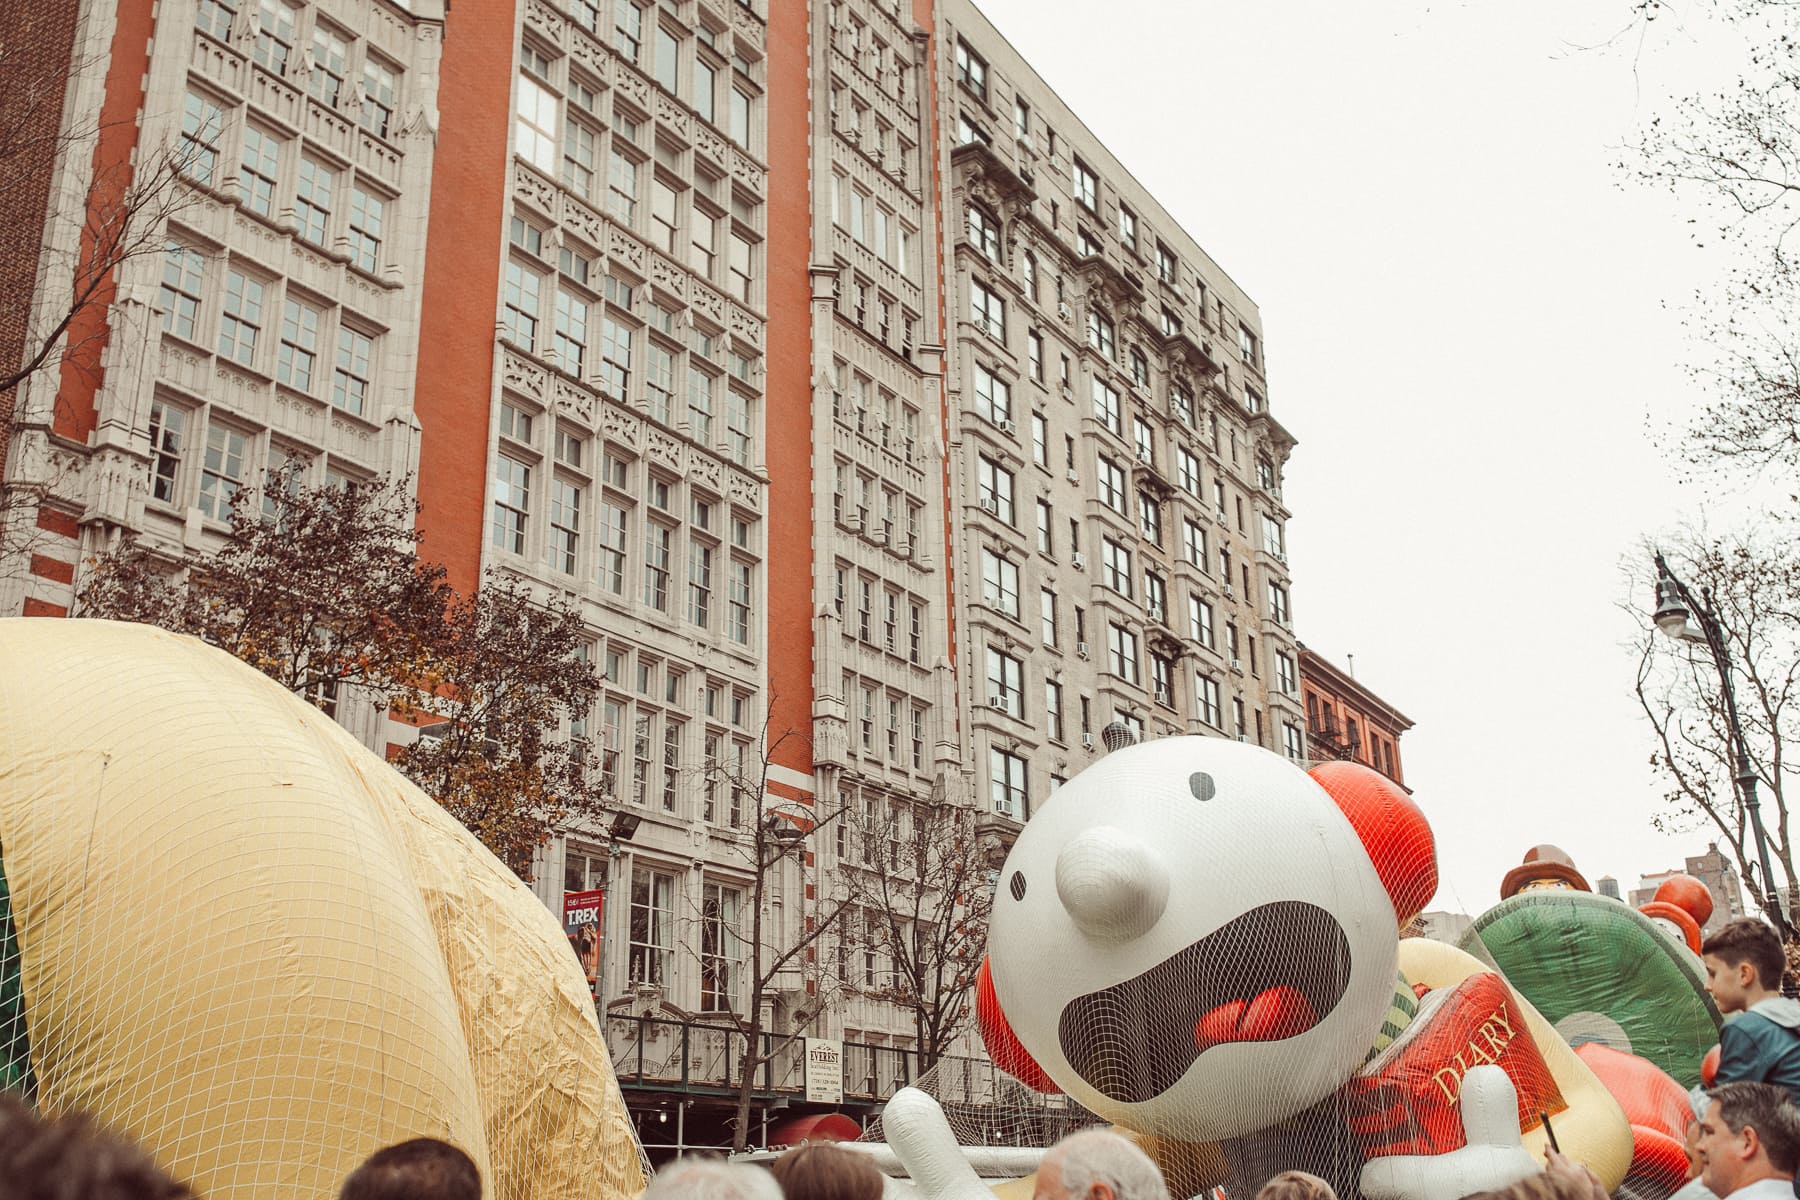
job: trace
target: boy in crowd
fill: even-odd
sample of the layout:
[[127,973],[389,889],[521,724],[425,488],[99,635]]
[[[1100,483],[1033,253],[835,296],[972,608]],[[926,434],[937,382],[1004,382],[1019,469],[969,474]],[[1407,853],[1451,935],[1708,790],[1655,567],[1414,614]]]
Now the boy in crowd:
[[1740,1014],[1721,1029],[1721,1055],[1715,1083],[1758,1082],[1776,1085],[1800,1102],[1800,1002],[1783,997],[1779,991],[1786,961],[1780,938],[1771,927],[1751,917],[1729,921],[1703,943],[1702,954],[1707,976],[1707,989],[1724,1015]]

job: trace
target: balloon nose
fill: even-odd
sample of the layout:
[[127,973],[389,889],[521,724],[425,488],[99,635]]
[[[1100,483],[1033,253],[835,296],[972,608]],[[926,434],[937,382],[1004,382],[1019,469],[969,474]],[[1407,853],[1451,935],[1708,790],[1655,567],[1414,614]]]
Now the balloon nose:
[[1079,928],[1092,939],[1127,940],[1147,932],[1161,916],[1167,902],[1170,881],[1165,866],[1144,842],[1117,828],[1103,826],[1086,830],[1064,846],[1056,862],[1056,887],[1061,902]]

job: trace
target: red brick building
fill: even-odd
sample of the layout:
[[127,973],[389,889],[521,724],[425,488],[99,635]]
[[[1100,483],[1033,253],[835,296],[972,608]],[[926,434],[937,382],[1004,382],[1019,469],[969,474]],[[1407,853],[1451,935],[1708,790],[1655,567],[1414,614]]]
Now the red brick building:
[[1405,786],[1398,744],[1402,734],[1414,725],[1411,719],[1345,671],[1302,644],[1299,653],[1302,697],[1307,717],[1309,750],[1311,758],[1353,760],[1373,767]]

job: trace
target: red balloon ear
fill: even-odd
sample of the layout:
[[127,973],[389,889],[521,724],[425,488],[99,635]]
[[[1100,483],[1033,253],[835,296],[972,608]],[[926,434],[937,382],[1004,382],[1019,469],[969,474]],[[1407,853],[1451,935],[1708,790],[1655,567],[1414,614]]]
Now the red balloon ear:
[[1344,812],[1366,849],[1391,899],[1400,928],[1412,920],[1432,898],[1438,886],[1434,839],[1424,815],[1405,792],[1389,778],[1359,763],[1336,760],[1319,763],[1309,772]]
[[1058,1093],[1062,1090],[1044,1072],[1017,1038],[1000,1007],[991,974],[988,958],[984,957],[979,971],[976,993],[976,1013],[978,1026],[983,1042],[994,1065],[1027,1086],[1039,1092]]

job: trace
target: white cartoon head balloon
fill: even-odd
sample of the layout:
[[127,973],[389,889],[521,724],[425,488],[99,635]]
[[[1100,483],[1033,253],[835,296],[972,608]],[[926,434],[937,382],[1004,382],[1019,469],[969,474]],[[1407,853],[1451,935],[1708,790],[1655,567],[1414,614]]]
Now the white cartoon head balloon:
[[1366,1057],[1396,990],[1397,930],[1436,890],[1429,829],[1402,791],[1366,768],[1331,763],[1318,779],[1260,747],[1216,738],[1177,736],[1113,752],[1061,788],[1024,828],[1001,874],[990,933],[991,993],[983,994],[983,1030],[997,1063],[1029,1077],[1033,1068],[1103,1117],[1138,1131],[1187,1140],[1212,1140],[1251,1132],[1304,1110],[1334,1092]]

